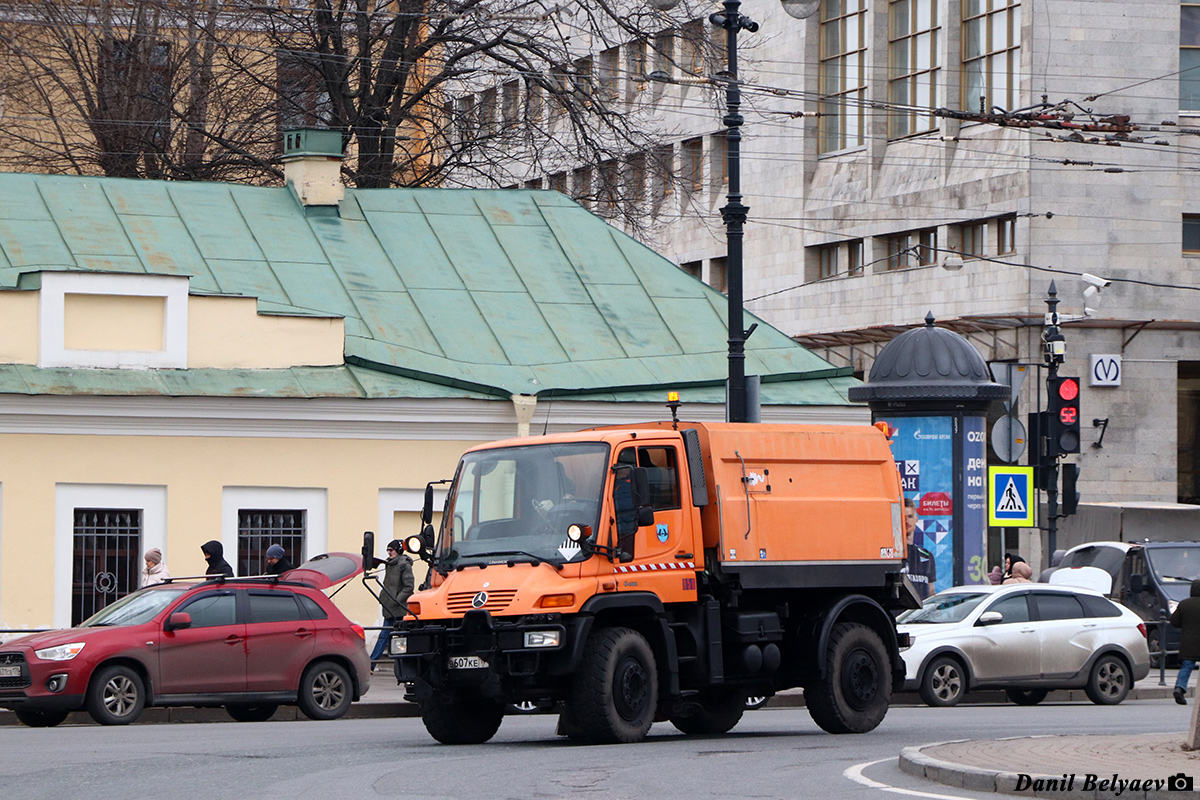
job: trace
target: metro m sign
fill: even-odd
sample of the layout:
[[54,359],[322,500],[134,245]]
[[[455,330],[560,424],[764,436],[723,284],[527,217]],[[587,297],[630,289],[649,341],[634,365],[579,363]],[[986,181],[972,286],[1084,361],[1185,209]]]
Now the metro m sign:
[[1093,354],[1090,358],[1089,386],[1120,386],[1122,382],[1122,356],[1115,354]]

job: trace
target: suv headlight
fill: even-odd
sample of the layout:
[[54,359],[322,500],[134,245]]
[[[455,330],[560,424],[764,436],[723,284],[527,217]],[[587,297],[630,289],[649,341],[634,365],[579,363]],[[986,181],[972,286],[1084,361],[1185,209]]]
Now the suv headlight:
[[41,659],[51,661],[65,661],[73,659],[81,652],[85,645],[83,642],[75,643],[65,644],[34,651],[36,656]]
[[558,647],[560,643],[560,631],[528,631],[524,633],[524,646],[527,648],[535,648]]
[[390,645],[389,650],[391,655],[406,655],[408,648],[407,636],[393,636],[390,641]]

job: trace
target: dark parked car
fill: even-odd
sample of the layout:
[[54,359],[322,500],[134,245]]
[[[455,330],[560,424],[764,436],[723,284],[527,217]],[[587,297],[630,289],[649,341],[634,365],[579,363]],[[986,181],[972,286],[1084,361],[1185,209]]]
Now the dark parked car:
[[[1114,579],[1109,596],[1133,611],[1147,623],[1152,663],[1157,667],[1158,653],[1161,648],[1158,622],[1172,613],[1179,602],[1189,596],[1191,582],[1200,576],[1200,542],[1177,541],[1128,543],[1116,542],[1094,542],[1078,546],[1066,552],[1061,566],[1065,568],[1088,566],[1100,567]],[[1180,631],[1167,625],[1165,647],[1169,651],[1178,650]],[[1177,656],[1169,656],[1168,663],[1177,661]]]
[[0,708],[13,709],[21,722],[34,727],[57,726],[71,711],[84,709],[101,725],[133,723],[146,706],[223,706],[238,721],[262,721],[273,715],[280,704],[294,704],[311,719],[337,719],[368,689],[370,671],[363,628],[350,622],[320,590],[348,579],[362,570],[358,555],[337,553],[315,558],[278,577],[179,579],[137,591],[110,605],[75,628],[29,635],[0,644]]

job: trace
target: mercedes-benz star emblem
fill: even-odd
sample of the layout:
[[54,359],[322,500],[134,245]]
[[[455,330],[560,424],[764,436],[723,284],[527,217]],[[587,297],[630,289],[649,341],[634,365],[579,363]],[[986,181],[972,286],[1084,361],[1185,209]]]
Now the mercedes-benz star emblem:
[[481,591],[473,597],[471,603],[473,608],[481,608],[485,606],[488,600],[488,593]]

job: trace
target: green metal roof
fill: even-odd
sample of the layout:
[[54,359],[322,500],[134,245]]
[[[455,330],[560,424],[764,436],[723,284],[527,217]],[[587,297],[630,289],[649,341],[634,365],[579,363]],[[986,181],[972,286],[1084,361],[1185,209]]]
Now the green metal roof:
[[[560,194],[546,191],[422,189],[347,190],[339,209],[303,208],[289,188],[0,173],[0,288],[29,288],[21,275],[44,270],[91,270],[189,276],[192,293],[255,296],[262,313],[345,317],[347,371],[321,372],[324,397],[344,391],[364,396],[401,391],[410,396],[506,396],[512,393],[623,399],[668,388],[722,387],[727,371],[726,298]],[[795,404],[845,404],[846,368],[835,368],[747,313],[745,324],[760,323],[747,345],[746,373],[765,375],[763,396]],[[299,396],[312,396],[299,370],[192,370],[176,378],[161,370],[130,377],[126,371],[99,370],[75,383],[120,381],[122,393],[245,394],[236,388],[262,379],[265,394],[285,394],[293,383]],[[52,383],[22,369],[6,369],[0,377],[0,392],[23,382],[38,394]],[[378,387],[368,391],[353,377],[371,374]]]

